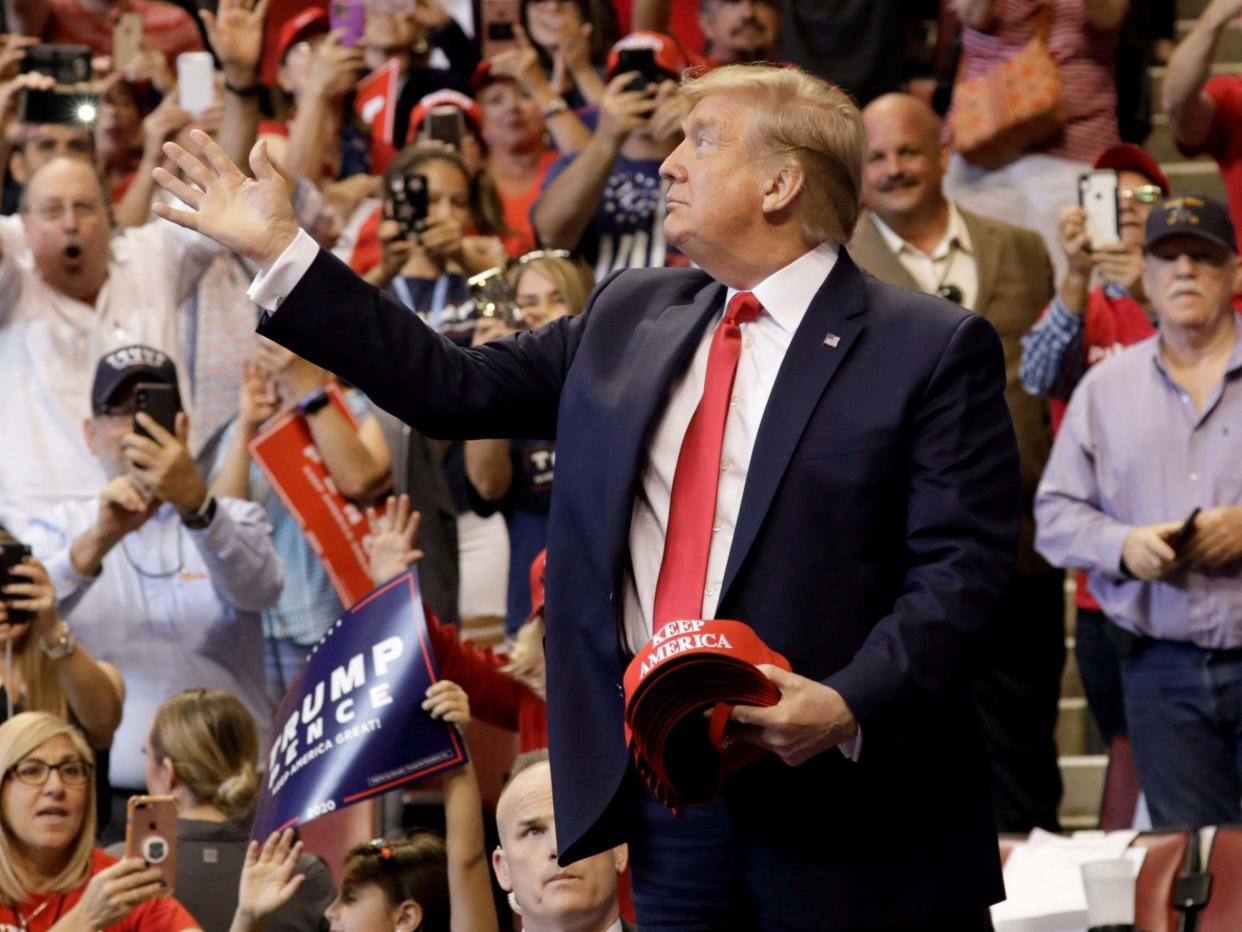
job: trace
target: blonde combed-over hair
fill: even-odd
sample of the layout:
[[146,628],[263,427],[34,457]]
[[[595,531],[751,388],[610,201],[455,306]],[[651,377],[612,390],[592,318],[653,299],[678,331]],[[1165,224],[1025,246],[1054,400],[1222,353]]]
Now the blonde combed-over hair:
[[254,807],[260,787],[257,765],[259,749],[257,727],[250,713],[234,695],[219,690],[192,689],[183,691],[164,701],[157,710],[150,732],[151,747],[157,762],[171,760],[179,779],[198,802],[213,805],[233,818],[248,816]]
[[[95,783],[93,777],[86,782],[81,825],[65,866],[57,876],[44,877],[27,869],[18,856],[7,814],[0,811],[0,899],[11,903],[24,901],[31,893],[60,893],[70,891],[81,885],[88,875],[95,842]],[[4,775],[0,787],[0,794],[7,795],[7,783],[13,779],[9,771],[18,763],[46,743],[60,737],[68,738],[78,756],[94,765],[94,755],[82,734],[65,720],[44,712],[25,712],[15,715],[0,726],[0,774]]]
[[861,180],[865,138],[860,111],[851,97],[843,90],[823,80],[793,68],[761,63],[722,66],[705,72],[687,72],[679,88],[692,106],[707,96],[720,94],[745,95],[756,103],[752,110],[753,120],[747,125],[747,141],[758,157],[772,162],[792,156],[804,171],[805,185],[800,197],[799,215],[808,240],[849,241],[860,213]]

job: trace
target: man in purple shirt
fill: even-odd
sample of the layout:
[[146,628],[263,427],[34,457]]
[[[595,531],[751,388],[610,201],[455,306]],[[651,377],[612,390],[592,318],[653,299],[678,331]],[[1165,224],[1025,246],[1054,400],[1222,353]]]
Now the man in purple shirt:
[[1160,321],[1158,334],[1093,367],[1082,380],[1069,406],[1036,498],[1037,548],[1053,564],[1088,571],[1091,591],[1108,617],[1137,637],[1123,665],[1123,691],[1137,767],[1154,824],[1201,826],[1242,820],[1242,469],[1242,323],[1229,306],[1233,277],[1238,264],[1233,227],[1224,203],[1194,196],[1168,199],[1155,206],[1146,224],[1144,286]]

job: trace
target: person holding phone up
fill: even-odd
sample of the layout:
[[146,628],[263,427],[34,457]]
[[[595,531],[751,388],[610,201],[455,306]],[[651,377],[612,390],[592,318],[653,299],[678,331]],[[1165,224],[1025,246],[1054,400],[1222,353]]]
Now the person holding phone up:
[[1233,278],[1238,266],[1234,229],[1225,204],[1206,197],[1183,196],[1163,200],[1152,209],[1145,226],[1143,283],[1159,321],[1158,333],[1089,369],[1072,397],[1036,498],[1037,548],[1054,565],[1087,571],[1091,591],[1106,616],[1135,637],[1122,663],[1121,680],[1126,724],[1153,825],[1198,827],[1242,820],[1242,737],[1237,710],[1242,706],[1242,489],[1237,467],[1242,458],[1242,322],[1230,306]]
[[122,824],[125,799],[145,785],[145,763],[142,749],[146,726],[162,700],[188,687],[222,689],[238,696],[258,721],[267,721],[272,711],[266,696],[260,611],[275,603],[283,585],[283,568],[271,541],[271,527],[259,506],[234,499],[212,497],[185,445],[189,421],[180,409],[176,369],[166,354],[148,346],[128,346],[111,352],[98,363],[90,399],[92,415],[84,427],[87,442],[108,479],[93,502],[67,501],[32,519],[23,533],[56,587],[58,610],[93,655],[114,665],[126,679],[126,696],[110,762],[114,826]]
[[[118,860],[95,846],[93,754],[77,729],[47,713],[27,711],[0,725],[0,813],[0,927],[25,932],[85,932],[109,928],[121,932],[189,932],[203,926],[169,893],[162,869],[134,856]],[[272,834],[262,845],[250,842],[238,884],[238,901],[228,928],[231,932],[262,932],[269,916],[287,904],[304,880],[294,872],[303,849],[290,830],[281,835]]]

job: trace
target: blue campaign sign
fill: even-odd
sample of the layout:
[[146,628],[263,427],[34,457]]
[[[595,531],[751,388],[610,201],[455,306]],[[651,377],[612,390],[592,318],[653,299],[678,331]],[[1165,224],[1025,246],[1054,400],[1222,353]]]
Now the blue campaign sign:
[[465,745],[455,727],[433,719],[420,707],[427,689],[439,676],[428,642],[416,571],[409,570],[372,591],[342,615],[316,646],[280,706],[252,834],[256,840],[445,769],[466,763]]

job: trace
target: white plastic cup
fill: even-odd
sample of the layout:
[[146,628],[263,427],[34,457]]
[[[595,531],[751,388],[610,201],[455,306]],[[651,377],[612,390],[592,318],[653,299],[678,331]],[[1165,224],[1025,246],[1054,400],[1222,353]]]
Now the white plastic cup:
[[1087,927],[1134,925],[1135,919],[1136,887],[1136,871],[1132,862],[1126,859],[1112,859],[1081,864],[1081,870],[1087,902]]
[[210,52],[200,51],[182,53],[177,57],[178,101],[180,107],[195,117],[201,116],[212,104],[215,98],[214,65]]

